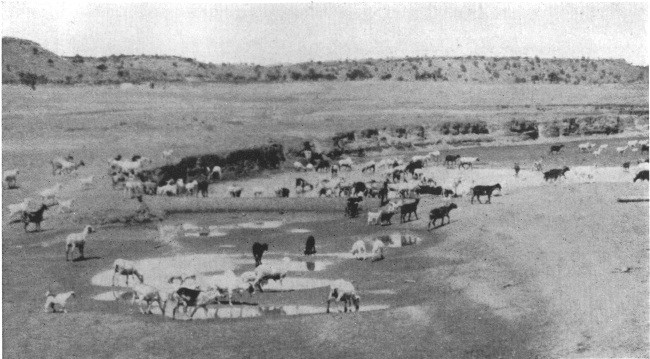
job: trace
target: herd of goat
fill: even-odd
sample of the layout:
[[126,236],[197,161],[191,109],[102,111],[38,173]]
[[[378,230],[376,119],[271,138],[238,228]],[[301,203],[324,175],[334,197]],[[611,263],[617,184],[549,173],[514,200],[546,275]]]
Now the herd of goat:
[[[438,185],[432,178],[426,178],[423,169],[432,162],[442,161],[440,150],[424,155],[413,156],[408,162],[399,157],[357,164],[349,157],[336,161],[320,157],[310,151],[302,151],[304,159],[294,162],[293,168],[298,171],[330,172],[329,178],[324,178],[314,185],[303,178],[297,178],[293,190],[298,197],[316,189],[318,197],[348,196],[348,206],[356,206],[366,197],[379,198],[379,209],[367,211],[367,224],[390,225],[392,216],[400,212],[400,223],[419,220],[417,209],[422,195],[443,196],[448,199],[459,196],[458,187],[462,180],[459,176],[450,183]],[[261,263],[262,253],[269,249],[267,244],[254,243],[253,250],[256,268],[237,277],[231,270],[222,275],[201,279],[179,276],[168,279],[170,284],[177,283],[174,290],[165,292],[144,283],[144,278],[133,262],[118,258],[114,264],[114,281],[116,275],[125,276],[127,285],[131,288],[133,302],[138,299],[147,304],[146,313],[151,313],[152,304],[157,302],[163,313],[168,301],[176,303],[172,311],[172,318],[181,306],[186,313],[188,307],[194,307],[190,319],[202,307],[207,313],[207,306],[226,295],[231,306],[233,294],[263,292],[262,286],[271,279],[281,281],[287,272]],[[210,183],[222,178],[221,167],[195,168],[184,177],[161,180],[152,169],[146,169],[152,160],[138,155],[126,160],[118,156],[108,161],[110,176],[113,188],[121,188],[127,196],[154,195],[177,196],[181,194],[208,197]],[[63,185],[57,184],[40,192],[41,204],[36,210],[29,208],[30,198],[21,203],[9,205],[10,217],[19,213],[26,232],[29,224],[33,223],[39,232],[44,211],[53,205],[70,206],[73,201],[57,198]],[[346,312],[349,305],[359,309],[360,298],[351,282],[340,280],[332,282],[327,300],[327,313],[332,300],[342,302]],[[70,260],[75,248],[79,253],[79,258],[83,258],[86,239],[94,230],[92,226],[86,226],[81,233],[70,233],[66,238],[66,260]],[[53,176],[71,173],[85,165],[84,161],[75,161],[72,156],[51,160]],[[430,210],[427,230],[434,228],[439,219],[441,226],[450,221],[449,212],[458,206],[449,200],[445,205]],[[472,204],[476,198],[479,203],[490,203],[494,192],[503,189],[499,183],[491,185],[474,185],[470,190]],[[348,183],[342,175],[342,169],[351,171],[358,166],[363,174],[383,170],[383,179]],[[448,154],[444,159],[444,165],[469,170],[479,163],[479,158]],[[47,291],[45,309],[56,311],[56,304],[65,312],[66,299],[75,295],[73,291],[54,295]],[[541,162],[535,162],[534,169],[541,172],[545,181],[556,180],[565,175],[569,168],[553,169],[543,172]],[[623,147],[617,147],[616,152],[623,154],[626,150],[648,152],[648,141],[633,140]],[[3,179],[9,189],[17,188],[18,169],[3,172]],[[638,171],[632,181],[648,180],[648,160],[638,162]],[[226,190],[231,197],[240,197],[245,188],[231,184]],[[371,253],[379,258],[383,258],[383,243],[376,239]],[[287,187],[276,187],[273,194],[278,197],[289,197],[292,190]],[[365,242],[353,244],[352,255],[365,253]],[[78,179],[83,188],[93,185],[94,175]],[[579,152],[589,152],[597,146],[592,143],[578,144]],[[565,145],[555,145],[550,148],[550,154],[559,154]],[[305,254],[316,253],[312,237]],[[593,152],[596,157],[608,148],[604,143]],[[264,188],[251,188],[255,197],[264,194]],[[173,151],[163,152],[163,160],[169,163]],[[632,165],[628,162],[623,165],[626,171]],[[521,168],[515,163],[515,176]],[[129,285],[129,277],[138,278]],[[480,197],[487,197],[486,202],[481,202]],[[187,284],[193,280],[198,283]]]

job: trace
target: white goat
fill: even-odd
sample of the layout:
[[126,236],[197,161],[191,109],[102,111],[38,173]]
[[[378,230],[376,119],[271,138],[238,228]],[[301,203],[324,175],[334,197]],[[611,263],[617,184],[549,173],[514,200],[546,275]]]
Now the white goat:
[[189,195],[194,195],[198,187],[198,182],[197,180],[193,180],[193,181],[186,184],[185,187],[186,190]]
[[471,168],[473,168],[473,164],[479,161],[480,160],[476,157],[461,157],[458,159],[459,167],[460,168],[464,168],[464,169],[468,167]]
[[45,199],[54,199],[61,189],[62,188],[62,184],[58,183],[56,183],[53,187],[43,190],[39,193],[42,198]]
[[209,172],[209,178],[213,178],[214,174],[216,174],[218,175],[218,179],[221,179],[222,177],[222,170],[220,166],[214,166],[212,170],[209,169],[209,167],[207,168]]
[[241,296],[246,291],[252,295],[254,288],[253,284],[244,280],[240,277],[237,277],[232,270],[228,270],[222,275],[210,277],[209,282],[209,289],[215,289],[219,291],[224,295],[228,294],[229,305],[232,305],[232,296],[236,291]]
[[52,294],[49,290],[45,293],[46,301],[44,307],[44,311],[49,312],[50,308],[54,314],[57,312],[55,305],[60,305],[62,313],[67,313],[67,309],[65,307],[67,301],[70,297],[74,297],[76,296],[74,291],[64,292],[66,293],[60,293],[56,295]]
[[379,223],[380,221],[381,211],[374,212],[370,212],[370,210],[367,215],[368,215],[367,222],[368,225],[374,224],[376,225],[381,223]]
[[19,174],[19,170],[15,169],[3,172],[3,181],[6,182],[9,189],[14,188],[16,187],[17,175]]
[[287,276],[287,271],[278,269],[269,265],[262,264],[255,268],[256,279],[253,283],[253,287],[258,289],[263,293],[262,285],[267,283],[271,278],[275,281],[279,281],[282,286],[282,280]]
[[629,147],[630,146],[625,146],[623,147],[616,147],[616,150],[619,154],[623,154]]
[[344,312],[347,312],[348,308],[348,305],[354,305],[356,311],[360,310],[359,309],[360,301],[360,297],[357,293],[355,288],[353,284],[348,281],[341,279],[333,281],[330,285],[330,289],[327,300],[327,307],[326,312],[330,314],[330,304],[332,300],[342,302],[344,303]]
[[130,161],[126,160],[126,161],[111,159],[108,161],[110,166],[118,168],[122,172],[126,172],[138,170],[142,168],[145,161],[150,161],[147,157],[142,157],[135,161]]
[[240,197],[243,190],[243,188],[235,185],[232,185],[227,188],[227,190],[228,194],[232,197]]
[[293,165],[294,169],[298,171],[306,171],[306,169],[304,165],[301,162],[297,161],[293,163]]
[[23,202],[16,204],[9,204],[8,207],[10,213],[9,214],[10,219],[13,216],[17,214],[21,214],[29,208],[29,203],[33,200],[30,198],[25,198]]
[[426,156],[436,161],[440,158],[441,154],[439,150],[435,150],[431,152]]
[[360,239],[356,241],[353,245],[351,250],[351,254],[357,259],[363,259],[365,258],[366,250],[366,246],[364,241]]
[[384,257],[384,251],[385,245],[380,239],[376,238],[373,242],[372,248],[372,252],[371,252],[375,259],[383,259]]
[[338,161],[339,166],[342,167],[347,167],[351,170],[352,168],[353,162],[351,158],[349,157],[346,158]]
[[87,225],[81,233],[72,233],[67,236],[66,241],[66,261],[69,261],[69,256],[74,250],[76,248],[79,250],[80,256],[79,258],[84,259],[84,253],[83,253],[87,235],[94,232],[94,228],[89,225]]
[[168,184],[157,188],[157,192],[156,190],[157,195],[177,195],[178,187],[174,184]]
[[140,305],[139,309],[142,314],[152,314],[151,309],[153,302],[157,303],[164,316],[166,303],[166,299],[163,299],[163,297],[158,289],[154,287],[140,283],[134,283],[131,287],[132,295],[133,293],[131,304],[135,304],[135,300],[138,299],[146,303],[148,308],[145,313]]
[[144,282],[144,277],[137,269],[134,262],[128,260],[122,259],[116,259],[113,264],[114,271],[112,279],[112,285],[115,286],[115,279],[116,275],[121,275],[126,276],[126,286],[129,282],[129,276],[133,276],[137,277],[141,284]]
[[608,148],[608,144],[601,144],[599,147],[599,149],[604,149]]

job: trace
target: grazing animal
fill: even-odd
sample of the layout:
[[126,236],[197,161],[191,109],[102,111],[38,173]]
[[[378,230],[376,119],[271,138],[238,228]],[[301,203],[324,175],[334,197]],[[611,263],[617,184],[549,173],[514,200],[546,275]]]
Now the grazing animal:
[[376,163],[373,161],[371,161],[363,165],[362,169],[362,173],[364,173],[367,171],[373,170],[372,171],[374,174],[376,170]]
[[268,265],[261,265],[255,268],[255,273],[256,277],[253,283],[254,288],[256,288],[263,292],[262,285],[267,283],[269,279],[270,280],[279,281],[281,286],[283,279],[287,276],[287,271],[278,269]]
[[73,253],[74,249],[77,248],[80,254],[79,258],[82,259],[84,258],[84,249],[87,237],[89,233],[93,233],[94,231],[93,226],[87,225],[82,232],[78,233],[72,233],[67,236],[66,241],[66,261],[69,261],[69,255]]
[[126,286],[129,282],[129,276],[134,276],[142,283],[144,282],[144,278],[142,274],[137,269],[134,262],[128,260],[122,259],[116,259],[113,264],[114,271],[112,279],[112,285],[115,286],[115,280],[117,275],[126,276]]
[[436,161],[438,161],[441,154],[439,150],[435,150],[431,152],[426,156]]
[[643,180],[649,181],[649,171],[647,170],[643,170],[638,172],[633,180],[633,182],[636,182],[638,180],[644,181]]
[[515,177],[518,177],[519,173],[521,169],[520,164],[516,162],[514,165]]
[[357,293],[352,283],[341,279],[335,281],[330,284],[330,290],[327,299],[327,306],[326,313],[330,313],[330,304],[332,300],[344,303],[344,312],[348,312],[348,306],[355,306],[355,311],[359,311],[360,301],[360,297]]
[[599,149],[593,152],[594,156],[599,157],[602,152],[605,149],[603,148],[599,148]]
[[264,252],[269,250],[267,249],[269,248],[267,243],[262,244],[258,242],[255,242],[252,246],[252,251],[255,261],[255,266],[257,267],[261,265],[262,263],[262,257]]
[[551,179],[557,180],[560,176],[565,177],[566,179],[565,173],[570,170],[569,169],[566,165],[563,169],[552,169],[546,172],[544,172],[544,180],[547,181]]
[[445,160],[444,164],[446,165],[450,165],[454,164],[454,166],[459,158],[460,160],[461,156],[459,155],[447,155],[445,158]]
[[629,147],[630,146],[626,146],[622,147],[616,147],[616,152],[617,150],[618,154],[623,154]]
[[420,169],[422,169],[424,166],[423,162],[420,160],[416,161],[413,161],[408,163],[404,169],[404,171],[409,173],[412,175],[414,174],[415,170]]
[[641,151],[643,152],[647,152],[649,151],[649,147],[648,144],[643,144],[641,147]]
[[331,177],[333,178],[338,176],[338,174],[340,167],[340,166],[336,164],[331,166]]
[[634,147],[638,145],[639,143],[639,141],[637,140],[630,140],[627,142],[627,146],[632,147]]
[[315,169],[316,172],[319,172],[321,169],[328,170],[331,166],[330,162],[326,160],[320,160],[316,166]]
[[236,198],[240,197],[243,190],[243,188],[238,186],[229,186],[227,190],[227,191],[231,197]]
[[408,215],[408,221],[412,220],[411,219],[411,214],[414,214],[417,221],[419,219],[417,215],[417,207],[419,203],[420,199],[416,197],[415,201],[409,203],[405,203],[399,208],[401,208],[401,212],[400,223],[402,223],[406,222],[406,215]]
[[275,193],[277,197],[281,197],[284,198],[289,197],[290,193],[290,190],[287,188],[283,187],[275,190]]
[[60,175],[64,173],[70,173],[76,169],[81,166],[85,166],[85,163],[82,161],[77,162],[73,162],[71,158],[65,159],[61,158],[57,158],[50,161],[53,170],[51,174],[56,175],[57,173]]
[[458,168],[460,169],[461,167],[464,169],[471,168],[469,169],[473,168],[473,164],[479,161],[479,158],[473,157],[460,157],[458,160],[459,164]]
[[54,199],[57,194],[58,194],[62,187],[62,184],[58,183],[56,183],[53,187],[43,190],[39,193],[43,199]]
[[353,160],[349,157],[346,158],[338,161],[338,163],[341,168],[343,167],[347,167],[349,169],[347,170],[352,170]]
[[360,259],[361,260],[365,259],[366,251],[366,246],[364,241],[360,239],[361,240],[358,240],[354,243],[350,252],[356,259]]
[[302,178],[296,178],[295,185],[296,188],[301,188],[305,193],[305,188],[309,187],[309,191],[313,190],[314,186]]
[[227,294],[228,296],[229,305],[232,306],[232,298],[234,293],[238,293],[240,298],[246,290],[251,296],[255,289],[252,283],[249,282],[240,277],[237,277],[232,270],[226,270],[224,274],[211,277],[206,290],[211,290],[216,289],[223,295]]
[[27,232],[27,228],[30,223],[34,223],[36,228],[35,227],[35,231],[40,231],[41,229],[40,225],[43,220],[43,212],[49,208],[46,204],[42,204],[40,208],[36,211],[32,212],[25,210],[22,214],[22,220],[24,227],[25,232]]
[[323,196],[327,197],[331,197],[333,194],[333,192],[331,188],[321,188],[319,191],[319,197]]
[[578,145],[578,149],[582,152],[586,152],[592,147],[590,143],[582,143]]
[[61,307],[61,312],[67,313],[66,304],[67,300],[71,297],[76,297],[75,291],[64,292],[66,293],[60,293],[56,295],[52,294],[49,290],[45,293],[46,301],[44,307],[44,311],[49,312],[50,309],[54,313],[58,312],[57,311],[55,306],[57,305]]
[[372,250],[371,252],[374,258],[374,260],[380,260],[385,258],[384,256],[384,252],[385,246],[384,242],[378,238],[375,238],[372,244]]
[[630,166],[630,162],[624,162],[622,166],[625,171],[628,171]]
[[548,153],[552,154],[554,153],[559,154],[560,150],[565,146],[562,144],[558,145],[552,145],[550,148],[550,152]]
[[313,235],[309,235],[307,239],[305,245],[304,255],[312,255],[316,254],[315,239]]
[[209,182],[207,179],[203,178],[199,180],[198,180],[196,196],[198,197],[199,193],[205,198],[208,197],[209,189]]
[[427,230],[430,230],[430,228],[435,228],[435,223],[437,219],[441,219],[441,226],[444,225],[444,219],[446,216],[450,224],[450,219],[449,214],[452,209],[459,207],[454,203],[450,203],[450,204],[432,209],[429,214],[429,222],[427,226]]
[[383,211],[382,209],[380,216],[380,224],[383,225],[385,224],[392,225],[391,220],[392,216],[396,213],[396,210],[388,211]]
[[306,171],[305,166],[299,161],[295,161],[293,165],[294,169],[296,169],[298,171]]
[[194,315],[199,308],[203,308],[207,314],[208,313],[207,306],[208,305],[216,302],[218,298],[222,295],[219,290],[203,291],[182,287],[172,294],[172,298],[176,301],[176,305],[172,311],[172,318],[175,319],[175,313],[180,306],[183,306],[186,313],[188,307],[194,307],[194,308],[190,315],[190,319],[192,319]]
[[491,198],[493,191],[497,189],[501,190],[502,189],[501,185],[497,183],[497,184],[490,186],[484,186],[480,185],[478,186],[474,186],[472,190],[473,194],[471,200],[472,205],[474,197],[476,197],[477,201],[482,204],[480,200],[480,196],[488,196],[488,200],[484,203],[491,203]]
[[[196,179],[192,181],[185,184],[185,187],[187,195],[191,195],[190,196],[195,194],[198,195],[198,182]],[[145,183],[145,194],[146,192],[146,184],[148,183]],[[154,185],[155,187],[155,182]]]
[[153,303],[158,303],[158,306],[164,315],[165,310],[166,302],[158,289],[152,286],[141,283],[135,283],[131,286],[132,298],[131,305],[135,304],[136,299],[145,302],[147,305],[147,310],[143,312],[142,307],[139,308],[141,313],[146,314],[152,314],[151,309]]
[[9,189],[17,188],[17,187],[16,181],[17,183],[17,176],[20,172],[16,169],[13,170],[9,170],[4,172],[3,175],[3,181],[7,183],[8,190]]
[[535,171],[541,172],[543,171],[542,166],[542,162],[541,160],[539,161],[535,161],[533,166]]
[[17,214],[21,214],[29,208],[29,202],[33,199],[29,198],[25,198],[23,202],[15,204],[9,204],[8,206],[9,212],[9,216],[10,218]]
[[264,192],[264,189],[261,187],[255,187],[252,189],[254,197],[258,197],[263,196]]
[[373,224],[377,225],[380,223],[381,211],[374,212],[370,212],[370,210],[367,215],[368,215],[367,222],[368,225]]

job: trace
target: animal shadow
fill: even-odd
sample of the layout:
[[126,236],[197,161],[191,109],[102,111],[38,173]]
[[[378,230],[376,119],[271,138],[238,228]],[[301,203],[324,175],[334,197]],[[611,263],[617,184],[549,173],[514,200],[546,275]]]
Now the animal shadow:
[[102,257],[96,256],[91,256],[89,257],[78,257],[72,260],[72,262],[82,262],[91,260],[102,259]]

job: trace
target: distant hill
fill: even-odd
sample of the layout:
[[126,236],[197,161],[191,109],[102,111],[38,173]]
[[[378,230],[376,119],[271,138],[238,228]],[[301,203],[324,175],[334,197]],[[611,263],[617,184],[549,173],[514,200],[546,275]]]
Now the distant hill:
[[37,83],[56,83],[69,84],[80,83],[103,84],[131,82],[277,82],[310,81],[439,81],[474,83],[525,83],[534,82],[579,84],[634,83],[648,83],[648,67],[634,66],[621,59],[551,59],[520,57],[409,57],[397,59],[376,59],[333,61],[322,61],[272,66],[265,66],[250,64],[203,63],[190,58],[152,55],[114,55],[99,58],[79,56],[65,57],[55,54],[32,41],[8,37],[2,37],[2,83],[19,83],[31,79]]

